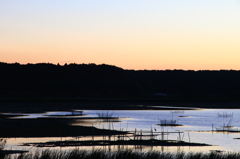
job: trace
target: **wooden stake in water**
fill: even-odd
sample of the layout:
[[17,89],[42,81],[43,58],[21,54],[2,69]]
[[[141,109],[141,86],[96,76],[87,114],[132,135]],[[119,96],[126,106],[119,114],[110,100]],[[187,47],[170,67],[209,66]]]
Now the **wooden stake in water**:
[[153,130],[151,126],[151,139],[153,139]]
[[94,142],[94,135],[93,124],[92,125],[92,139]]
[[135,127],[134,137],[134,141],[136,136],[136,131],[137,131]]
[[140,135],[140,140],[142,140],[142,128],[141,130],[141,135],[140,133],[141,137]]
[[189,132],[188,131],[189,143],[191,143],[190,136]]

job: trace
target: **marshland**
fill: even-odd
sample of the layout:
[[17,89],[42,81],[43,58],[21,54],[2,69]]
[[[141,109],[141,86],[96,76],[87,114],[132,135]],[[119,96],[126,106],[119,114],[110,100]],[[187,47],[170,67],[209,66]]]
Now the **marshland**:
[[[0,137],[6,141],[3,149],[7,155],[12,150],[16,152],[20,151],[33,153],[37,151],[54,155],[58,150],[59,156],[64,150],[64,154],[71,153],[77,149],[79,153],[84,151],[98,153],[104,156],[107,152],[118,153],[131,150],[132,155],[161,152],[161,155],[166,154],[173,155],[177,152],[185,155],[189,154],[194,155],[201,153],[202,156],[213,153],[211,152],[225,154],[233,153],[238,155],[240,141],[238,139],[240,136],[240,109],[214,109],[198,108],[194,103],[191,107],[169,106],[147,104],[130,104],[122,103],[122,108],[126,108],[125,110],[115,109],[106,109],[112,104],[117,106],[114,108],[120,108],[121,103],[106,103],[106,107],[99,107],[100,109],[95,109],[97,103],[92,104],[82,103],[65,103],[68,107],[61,103],[30,103],[14,104],[6,103],[1,106],[2,111],[1,116],[1,128]],[[224,127],[229,128],[222,131],[217,128]],[[42,104],[50,106],[41,107]],[[16,109],[22,107],[26,109]],[[11,107],[11,111],[7,110]],[[105,105],[101,102],[100,105]]]
[[88,151],[86,150],[82,150],[76,149],[68,151],[59,151],[46,149],[46,150],[39,151],[39,150],[35,153],[25,153],[18,155],[7,156],[4,158],[9,159],[30,159],[34,158],[39,159],[46,159],[44,158],[53,159],[77,159],[75,158],[84,159],[239,159],[240,155],[240,153],[231,153],[233,152],[225,153],[211,152],[207,153],[199,152],[193,152],[189,153],[181,152],[169,153],[169,152],[147,151],[149,152],[133,151],[132,149],[128,149],[121,151],[116,151],[112,152],[101,150],[102,149]]

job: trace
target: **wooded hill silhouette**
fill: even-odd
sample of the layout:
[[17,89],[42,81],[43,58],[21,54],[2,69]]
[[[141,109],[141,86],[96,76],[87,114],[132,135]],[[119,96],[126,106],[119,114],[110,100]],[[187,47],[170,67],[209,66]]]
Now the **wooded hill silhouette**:
[[178,101],[178,100],[223,101],[239,101],[240,93],[240,71],[232,70],[220,70],[218,71],[204,70],[197,71],[189,70],[125,70],[115,66],[103,64],[99,65],[93,64],[74,64],[56,65],[48,63],[30,64],[22,65],[18,63],[9,64],[7,63],[0,63],[0,99],[15,98],[71,98],[82,99],[91,97],[92,98],[115,98],[128,99],[132,98],[137,99],[146,99]]

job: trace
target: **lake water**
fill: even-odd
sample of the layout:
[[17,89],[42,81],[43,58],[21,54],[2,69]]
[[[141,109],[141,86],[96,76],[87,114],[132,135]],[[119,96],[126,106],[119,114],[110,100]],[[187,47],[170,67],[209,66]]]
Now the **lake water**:
[[[110,110],[106,111],[100,110],[84,110],[83,114],[90,117],[98,117],[97,113],[98,114],[106,115],[115,117],[119,117],[121,122],[112,122],[111,124],[103,122],[91,123],[94,127],[101,128],[108,128],[117,130],[132,131],[139,130],[145,131],[149,131],[152,129],[157,132],[163,131],[166,132],[183,132],[181,135],[182,140],[188,142],[204,143],[213,145],[215,146],[199,147],[155,147],[151,147],[151,149],[159,150],[163,151],[175,151],[180,149],[184,151],[201,151],[205,152],[211,150],[219,150],[237,152],[240,150],[240,141],[233,138],[240,138],[240,132],[220,132],[212,131],[216,127],[220,127],[224,125],[230,125],[240,129],[240,110],[236,109],[200,109],[198,110],[171,111],[169,110],[145,110],[139,111],[124,110],[114,111]],[[41,142],[53,140],[61,140],[58,138],[19,138],[15,139],[11,138],[12,139],[8,139],[7,148],[14,148],[14,147],[19,149],[18,144],[24,142]],[[158,126],[160,120],[176,120],[178,124],[184,125],[178,127]],[[28,114],[27,118],[32,118],[41,117],[44,115],[63,115],[70,114],[73,112],[49,112],[45,114]],[[178,133],[170,133],[167,138],[172,140],[176,140],[180,137]],[[25,150],[29,149],[21,147]]]

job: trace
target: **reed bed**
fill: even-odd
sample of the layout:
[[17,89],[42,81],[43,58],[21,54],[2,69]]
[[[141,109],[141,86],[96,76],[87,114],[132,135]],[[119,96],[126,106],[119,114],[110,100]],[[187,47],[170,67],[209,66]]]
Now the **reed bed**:
[[137,151],[130,149],[118,151],[113,151],[111,152],[100,149],[90,151],[84,150],[80,150],[76,149],[74,150],[66,151],[52,150],[47,149],[43,150],[38,150],[34,152],[30,152],[21,154],[9,155],[1,158],[4,159],[239,159],[240,157],[240,152],[237,153],[233,152],[224,153],[212,152],[207,153],[199,152],[179,152],[173,153],[169,152],[149,151],[145,152]]

